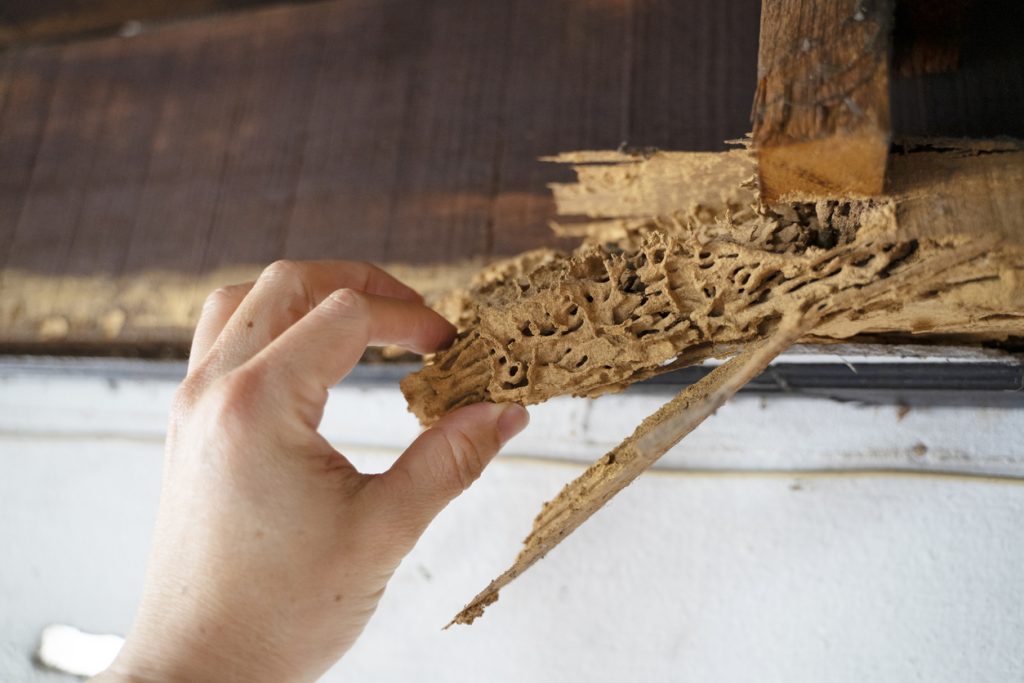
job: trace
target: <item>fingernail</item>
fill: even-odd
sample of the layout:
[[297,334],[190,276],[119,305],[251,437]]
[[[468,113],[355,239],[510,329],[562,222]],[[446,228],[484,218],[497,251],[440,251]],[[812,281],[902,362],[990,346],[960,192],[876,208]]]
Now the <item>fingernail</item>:
[[520,405],[516,404],[508,404],[504,409],[500,415],[497,422],[497,429],[500,442],[502,446],[525,428],[529,422],[529,415],[526,409]]

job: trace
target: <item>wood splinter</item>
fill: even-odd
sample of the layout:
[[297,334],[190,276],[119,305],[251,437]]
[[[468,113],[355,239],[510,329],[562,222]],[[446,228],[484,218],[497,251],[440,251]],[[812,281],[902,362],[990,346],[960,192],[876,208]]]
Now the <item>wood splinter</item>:
[[912,297],[928,284],[921,276],[931,268],[947,269],[978,257],[994,247],[992,239],[982,239],[972,245],[929,262],[911,265],[858,289],[846,290],[829,299],[805,301],[802,307],[782,319],[773,334],[760,344],[753,344],[684,390],[641,423],[633,433],[569,484],[552,500],[545,504],[534,522],[533,528],[515,562],[476,596],[444,628],[457,624],[472,624],[499,596],[499,591],[538,561],[724,404],[742,387],[767,368],[776,357],[830,316],[863,306],[894,290],[902,290]]
[[499,591],[545,555],[722,405],[745,384],[765,369],[775,357],[791,345],[805,330],[805,326],[792,324],[784,327],[765,343],[737,355],[682,391],[673,399],[643,421],[632,434],[563,489],[557,497],[545,505],[535,521],[531,534],[524,542],[525,546],[511,567],[493,581],[468,604],[445,628],[455,624],[472,624],[499,596]]

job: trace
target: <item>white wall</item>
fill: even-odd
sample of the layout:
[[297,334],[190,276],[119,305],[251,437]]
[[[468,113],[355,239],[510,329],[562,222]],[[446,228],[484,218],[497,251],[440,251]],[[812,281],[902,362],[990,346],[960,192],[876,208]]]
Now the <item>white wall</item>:
[[[511,587],[475,626],[440,630],[452,615],[514,557],[539,505],[667,397],[629,393],[596,401],[560,400],[533,409],[534,421],[475,486],[442,515],[400,569],[362,640],[327,679],[370,681],[1010,681],[1024,678],[1024,410],[968,408],[913,409],[901,419],[896,409],[797,398],[740,396]],[[138,597],[158,487],[163,421],[173,381],[9,372],[0,373],[0,681],[68,681],[68,677],[34,668],[30,659],[43,626],[66,622],[91,632],[125,632]],[[334,389],[324,430],[359,466],[382,470],[417,429],[395,388],[351,389]]]

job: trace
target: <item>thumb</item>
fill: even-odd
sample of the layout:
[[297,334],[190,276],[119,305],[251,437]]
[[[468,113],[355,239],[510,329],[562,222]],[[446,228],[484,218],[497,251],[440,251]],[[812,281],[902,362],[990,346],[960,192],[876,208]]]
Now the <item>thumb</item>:
[[390,509],[400,516],[402,525],[418,537],[433,518],[451,501],[471,485],[506,442],[525,428],[529,420],[528,412],[518,404],[479,403],[461,408],[447,415],[418,437],[379,480]]

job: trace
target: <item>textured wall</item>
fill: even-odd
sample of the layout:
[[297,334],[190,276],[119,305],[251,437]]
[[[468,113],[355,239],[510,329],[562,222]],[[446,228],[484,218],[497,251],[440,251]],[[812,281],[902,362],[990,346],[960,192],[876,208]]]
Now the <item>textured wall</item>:
[[[628,680],[799,681],[1016,680],[1024,676],[1024,578],[1020,523],[1024,515],[1024,411],[992,408],[916,408],[903,415],[893,406],[871,407],[809,399],[743,395],[725,408],[547,558],[508,589],[477,625],[441,632],[440,627],[514,555],[540,503],[666,397],[636,392],[592,401],[557,400],[535,408],[533,425],[465,496],[448,508],[399,570],[364,638],[327,680],[394,681],[617,681]],[[0,371],[0,681],[57,681],[65,678],[33,669],[29,657],[43,625],[62,621],[92,632],[125,632],[137,599],[158,489],[162,425],[177,366],[170,366],[167,380],[56,376]],[[396,388],[334,390],[324,429],[361,467],[382,469],[417,429]],[[346,419],[355,410],[366,420]]]

